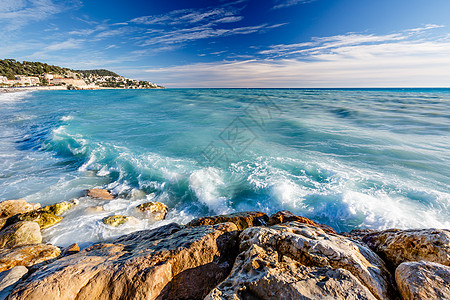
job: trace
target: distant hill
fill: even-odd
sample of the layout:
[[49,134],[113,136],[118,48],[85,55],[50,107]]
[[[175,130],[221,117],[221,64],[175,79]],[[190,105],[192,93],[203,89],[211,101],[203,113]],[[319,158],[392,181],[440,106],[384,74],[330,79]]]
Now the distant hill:
[[5,76],[12,81],[16,75],[35,76],[39,76],[47,73],[64,75],[72,71],[70,69],[39,62],[33,62],[23,61],[22,63],[13,59],[5,59],[0,61],[0,76]]
[[100,76],[104,76],[119,77],[119,75],[111,71],[103,69],[96,69],[92,70],[74,70],[74,72],[80,73],[84,75],[84,77],[89,77],[89,75]]

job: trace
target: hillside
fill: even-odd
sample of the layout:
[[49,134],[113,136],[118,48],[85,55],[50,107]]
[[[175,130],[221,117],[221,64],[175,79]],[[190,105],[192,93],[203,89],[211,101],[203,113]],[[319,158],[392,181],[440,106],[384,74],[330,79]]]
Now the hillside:
[[73,87],[77,88],[87,86],[94,88],[112,88],[135,89],[162,88],[162,86],[146,81],[136,80],[123,77],[114,72],[105,69],[83,70],[74,70],[41,62],[17,61],[13,59],[4,59],[0,61],[0,85],[5,86],[19,86],[38,85],[43,86],[52,85],[65,85],[71,88]]

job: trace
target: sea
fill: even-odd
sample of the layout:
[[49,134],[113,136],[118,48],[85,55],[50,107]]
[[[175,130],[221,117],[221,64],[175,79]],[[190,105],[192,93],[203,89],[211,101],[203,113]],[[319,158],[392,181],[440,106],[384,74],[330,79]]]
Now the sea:
[[[44,242],[65,246],[76,242],[82,247],[139,230],[155,228],[174,222],[184,224],[197,217],[245,211],[260,211],[271,214],[284,209],[328,225],[340,232],[356,229],[419,228],[450,228],[450,89],[156,89],[150,90],[48,91],[0,93],[0,201],[21,198],[43,206],[78,198],[81,204],[66,212],[60,223],[43,231]],[[159,201],[170,207],[166,220],[155,222],[139,214],[134,207],[148,201]],[[84,191],[91,188],[106,188],[118,196],[114,201],[102,201],[84,197]],[[115,214],[134,216],[134,220],[117,227],[102,224],[102,218]],[[93,213],[86,210],[92,206],[102,206],[104,210]]]

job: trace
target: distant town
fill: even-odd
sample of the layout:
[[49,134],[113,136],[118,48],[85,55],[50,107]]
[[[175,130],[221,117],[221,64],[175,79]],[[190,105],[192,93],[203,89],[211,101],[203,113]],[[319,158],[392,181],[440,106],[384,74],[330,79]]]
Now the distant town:
[[35,87],[52,87],[60,89],[78,90],[85,89],[140,89],[165,88],[152,82],[131,79],[121,76],[113,72],[104,69],[90,70],[73,70],[38,62],[20,62],[13,59],[0,60],[0,87],[6,88]]

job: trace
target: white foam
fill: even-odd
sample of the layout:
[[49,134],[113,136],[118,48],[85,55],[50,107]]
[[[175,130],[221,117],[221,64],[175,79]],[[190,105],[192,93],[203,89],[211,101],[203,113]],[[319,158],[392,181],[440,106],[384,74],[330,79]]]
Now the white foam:
[[210,167],[203,169],[197,170],[192,173],[189,178],[189,185],[201,203],[205,204],[210,209],[216,213],[220,214],[227,213],[231,212],[232,210],[227,204],[228,201],[226,197],[222,196],[220,192],[220,189],[225,187],[225,185],[221,172],[217,169]]
[[4,93],[0,93],[0,104],[3,103],[10,103],[17,102],[31,95],[31,91],[16,91],[18,92]]

